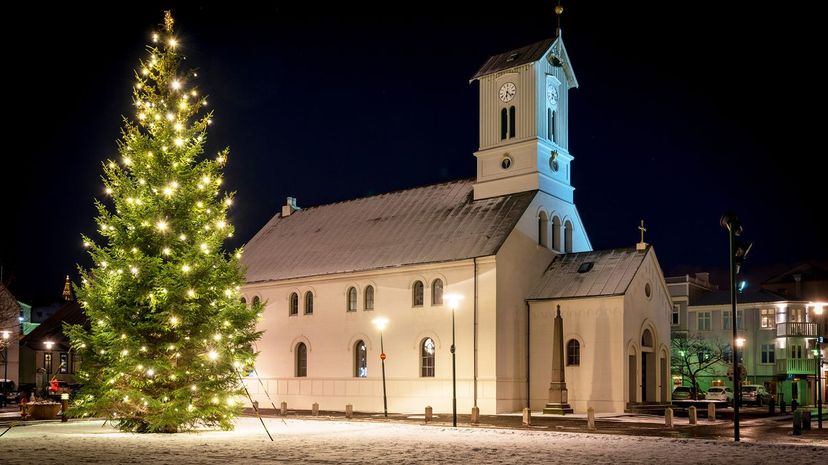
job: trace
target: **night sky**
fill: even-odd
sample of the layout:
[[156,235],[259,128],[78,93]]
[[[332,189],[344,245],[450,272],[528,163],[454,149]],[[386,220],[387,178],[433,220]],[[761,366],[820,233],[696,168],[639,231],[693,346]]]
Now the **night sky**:
[[[59,299],[65,274],[76,276],[76,264],[88,265],[79,234],[95,235],[93,197],[102,197],[101,161],[115,156],[122,115],[131,115],[132,72],[165,8],[172,8],[189,66],[199,68],[199,88],[208,95],[216,119],[208,134],[210,151],[231,147],[224,186],[238,193],[230,220],[237,226],[232,248],[249,240],[291,195],[304,207],[474,176],[478,126],[478,86],[468,80],[488,57],[554,35],[553,1],[473,7],[464,12],[390,1],[380,10],[354,10],[347,2],[334,11],[310,4],[306,10],[232,2],[198,6],[143,2],[124,7],[88,7],[77,4],[17,6],[4,14],[4,142],[0,170],[4,196],[0,248],[3,279],[21,301],[38,304]],[[718,277],[727,265],[727,234],[719,225],[719,216],[730,208],[738,213],[754,246],[743,271],[754,282],[785,266],[828,257],[820,219],[826,212],[825,172],[817,169],[826,153],[822,140],[824,77],[817,69],[824,53],[817,49],[817,12],[803,2],[791,6],[778,3],[724,2],[568,2],[564,2],[563,35],[581,88],[571,91],[570,144],[575,201],[595,249],[632,246],[638,239],[638,221],[643,218],[666,275],[712,270]]]

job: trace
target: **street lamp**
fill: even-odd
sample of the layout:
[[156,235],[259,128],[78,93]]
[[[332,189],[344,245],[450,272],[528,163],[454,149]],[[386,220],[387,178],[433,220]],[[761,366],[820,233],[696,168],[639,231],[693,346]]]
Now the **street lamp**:
[[[743,347],[744,347],[747,339],[740,337],[735,339],[735,343],[736,349],[734,355],[738,363],[740,360]],[[734,404],[741,405],[742,398],[741,397],[741,389],[737,390],[739,391],[734,392]],[[734,375],[734,383],[737,378],[741,384],[743,366],[738,364],[738,371]]]
[[[823,429],[822,420],[822,389],[821,385],[822,375],[822,345],[825,341],[825,336],[821,330],[822,325],[820,321],[817,325],[818,332],[816,346],[816,378],[817,400],[817,406],[818,428]],[[821,318],[824,310],[824,305],[820,303],[814,305],[814,313]]]
[[380,333],[381,351],[380,357],[382,365],[383,398],[384,410],[384,415],[387,419],[387,399],[386,390],[385,367],[385,360],[386,356],[384,352],[383,337],[383,331],[387,325],[389,321],[387,318],[379,317],[372,320],[372,322],[377,329],[378,329]]
[[5,407],[7,404],[7,391],[8,381],[7,377],[8,357],[8,347],[11,333],[7,330],[2,330],[2,344],[3,352],[4,370],[3,387],[3,391],[2,402],[0,402],[0,406]]
[[[729,271],[731,298],[731,307],[732,345],[734,348],[737,344],[737,320],[736,316],[737,312],[737,299],[736,276],[739,273],[741,265],[752,247],[752,243],[746,243],[737,239],[742,234],[743,229],[737,217],[731,213],[725,213],[720,220],[720,225],[729,231]],[[738,357],[733,357],[734,389],[734,399],[740,392],[740,380],[738,364]],[[740,441],[739,428],[739,403],[737,400],[734,404],[734,441]]]
[[449,294],[443,297],[447,300],[452,313],[452,342],[450,350],[452,357],[452,373],[453,399],[453,427],[457,427],[457,410],[456,387],[456,363],[455,330],[455,310],[463,296],[459,294]]

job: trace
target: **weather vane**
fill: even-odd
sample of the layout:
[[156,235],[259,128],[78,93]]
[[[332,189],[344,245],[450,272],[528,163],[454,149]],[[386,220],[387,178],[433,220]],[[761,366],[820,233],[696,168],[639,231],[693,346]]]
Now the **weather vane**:
[[172,32],[174,23],[174,19],[173,18],[170,10],[165,10],[164,15],[164,26],[166,31],[168,32]]
[[561,0],[558,0],[558,2],[554,9],[557,19],[557,24],[556,35],[560,36],[561,28],[561,16],[563,12],[563,8],[561,4]]

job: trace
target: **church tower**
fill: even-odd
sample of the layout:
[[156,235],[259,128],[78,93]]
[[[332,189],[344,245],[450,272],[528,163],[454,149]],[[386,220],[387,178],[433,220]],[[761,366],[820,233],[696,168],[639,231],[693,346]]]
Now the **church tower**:
[[479,82],[480,121],[479,126],[479,149],[475,154],[477,161],[477,179],[474,189],[474,199],[480,199],[533,190],[543,191],[565,202],[573,203],[573,188],[570,183],[572,157],[568,149],[568,123],[569,91],[578,85],[559,31],[557,37],[548,39],[514,50],[490,57],[472,79]]

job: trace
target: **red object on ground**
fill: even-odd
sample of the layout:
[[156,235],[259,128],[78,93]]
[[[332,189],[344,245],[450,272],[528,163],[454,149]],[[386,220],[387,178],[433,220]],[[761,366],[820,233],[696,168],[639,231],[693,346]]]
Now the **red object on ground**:
[[56,393],[59,391],[59,383],[57,379],[55,378],[54,378],[50,381],[50,385],[49,390]]

